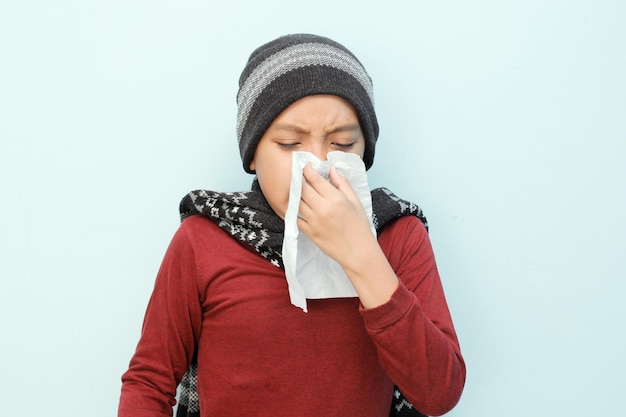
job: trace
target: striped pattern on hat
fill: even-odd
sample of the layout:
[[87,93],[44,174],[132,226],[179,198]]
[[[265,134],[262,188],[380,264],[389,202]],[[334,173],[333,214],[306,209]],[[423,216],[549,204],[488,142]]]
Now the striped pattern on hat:
[[374,107],[373,88],[371,79],[362,65],[350,51],[340,44],[328,38],[307,34],[296,34],[283,36],[261,46],[252,53],[240,77],[237,99],[238,110],[237,121],[237,135],[244,171],[252,173],[249,166],[259,141],[274,119],[291,104],[304,97],[319,94],[329,94],[341,97],[349,102],[355,108],[365,139],[366,146],[363,159],[367,169],[372,165],[379,130]]

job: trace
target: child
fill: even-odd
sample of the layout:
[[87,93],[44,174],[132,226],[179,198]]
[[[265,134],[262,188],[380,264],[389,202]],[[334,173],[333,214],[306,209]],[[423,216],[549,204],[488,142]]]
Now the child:
[[180,208],[183,221],[165,255],[145,317],[141,338],[123,380],[119,417],[171,416],[178,385],[185,376],[179,413],[204,416],[339,416],[382,417],[407,412],[442,415],[458,402],[465,382],[465,368],[420,209],[382,188],[372,191],[373,221],[379,236],[374,236],[362,205],[348,181],[331,168],[328,182],[309,165],[304,168],[297,228],[342,267],[359,297],[307,300],[308,312],[291,305],[281,254],[290,183],[292,151],[307,151],[323,160],[330,151],[341,151],[360,155],[366,168],[372,166],[378,130],[370,78],[359,61],[344,46],[321,36],[301,34],[280,37],[254,50],[239,80],[237,132],[244,171],[257,175],[250,192],[233,193],[194,191],[183,199]]

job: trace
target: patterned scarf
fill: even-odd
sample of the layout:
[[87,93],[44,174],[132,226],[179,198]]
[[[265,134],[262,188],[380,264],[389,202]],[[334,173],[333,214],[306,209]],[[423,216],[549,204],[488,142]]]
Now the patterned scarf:
[[[207,217],[238,241],[251,246],[257,253],[277,267],[283,269],[282,252],[284,221],[274,213],[262,193],[256,178],[252,185],[251,191],[244,192],[224,193],[202,190],[192,191],[183,198],[179,206],[181,221],[193,215],[199,214]],[[417,205],[401,199],[385,188],[372,189],[373,223],[378,233],[391,221],[401,216],[412,215],[418,217],[428,230],[427,221],[422,211]],[[195,356],[180,385],[180,393],[176,417],[200,417],[199,398],[197,391],[197,360]],[[390,417],[420,417],[425,416],[418,412],[395,386]]]

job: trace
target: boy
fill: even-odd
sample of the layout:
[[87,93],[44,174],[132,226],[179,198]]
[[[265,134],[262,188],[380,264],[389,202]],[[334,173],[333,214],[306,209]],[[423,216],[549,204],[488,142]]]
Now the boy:
[[186,393],[183,408],[204,417],[230,415],[278,416],[389,416],[395,383],[418,412],[437,416],[450,410],[459,400],[465,380],[465,368],[420,210],[383,189],[372,191],[373,218],[379,237],[374,236],[362,205],[348,181],[331,168],[328,182],[309,165],[304,167],[297,226],[319,248],[340,265],[359,296],[308,300],[308,313],[291,305],[281,255],[285,217],[290,191],[292,151],[307,151],[323,161],[329,152],[338,151],[357,154],[368,169],[372,164],[378,132],[371,81],[361,63],[343,46],[325,37],[301,34],[280,37],[253,51],[239,82],[237,132],[244,171],[257,175],[250,193],[191,192],[181,203],[182,224],[167,249],[146,314],[141,339],[123,380],[119,416],[171,416],[178,385],[192,362],[199,402]]

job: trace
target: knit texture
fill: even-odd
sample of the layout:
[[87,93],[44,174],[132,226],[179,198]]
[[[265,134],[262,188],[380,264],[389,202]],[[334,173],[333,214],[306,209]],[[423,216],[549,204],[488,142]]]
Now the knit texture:
[[[284,229],[284,222],[271,208],[264,196],[256,179],[252,185],[251,191],[243,192],[217,192],[205,190],[196,190],[189,193],[182,199],[179,208],[181,221],[192,215],[201,214],[211,219],[222,229],[237,240],[250,246],[260,255],[277,267],[284,268],[282,258],[282,249]],[[372,218],[375,229],[379,232],[387,223],[398,217],[406,215],[416,215],[428,229],[427,221],[422,211],[417,205],[401,199],[386,188],[378,188],[371,191],[373,213]]]
[[352,53],[342,45],[328,38],[309,34],[295,34],[283,36],[265,44],[253,51],[239,79],[237,127],[237,137],[244,170],[249,173],[253,173],[249,166],[259,141],[274,119],[291,104],[304,97],[312,95],[327,94],[338,96],[348,101],[356,111],[366,144],[363,160],[368,170],[373,163],[376,143],[379,129],[374,107],[373,84],[364,67]]
[[[189,193],[182,199],[179,209],[181,220],[193,215],[205,215],[240,243],[250,246],[260,255],[277,267],[283,268],[282,255],[282,245],[284,230],[284,221],[274,213],[261,191],[258,183],[255,179],[250,192],[224,193],[202,190],[196,190]],[[401,216],[412,215],[418,217],[428,230],[427,220],[421,209],[416,205],[398,197],[386,188],[372,189],[373,224],[379,233],[386,224]],[[195,357],[181,382],[177,413],[176,417],[200,417],[199,397],[197,391],[197,361]],[[402,394],[395,386],[390,413],[390,417],[423,417]],[[351,415],[348,409],[345,415]]]

